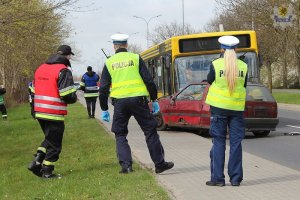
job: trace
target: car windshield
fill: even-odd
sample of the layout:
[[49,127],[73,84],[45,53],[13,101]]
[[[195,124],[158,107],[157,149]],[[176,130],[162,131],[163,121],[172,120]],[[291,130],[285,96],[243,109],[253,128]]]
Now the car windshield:
[[263,86],[253,85],[248,85],[247,88],[247,95],[246,100],[249,101],[268,101],[275,102],[275,100],[268,89],[267,88]]
[[[198,55],[194,56],[180,57],[175,59],[175,88],[176,92],[183,88],[187,85],[193,83],[199,83],[207,79],[207,75],[209,72],[211,61],[220,57],[220,54],[208,54],[206,55]],[[236,55],[247,63],[248,67],[248,79],[258,78],[258,64],[257,57],[255,52],[240,52]]]
[[206,84],[194,84],[190,85],[178,94],[177,97],[178,100],[201,100],[203,95],[203,93],[206,87]]

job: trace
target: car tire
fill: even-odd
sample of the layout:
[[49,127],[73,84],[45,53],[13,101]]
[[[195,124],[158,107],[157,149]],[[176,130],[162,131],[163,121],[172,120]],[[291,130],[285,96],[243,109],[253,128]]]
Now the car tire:
[[269,135],[270,131],[252,131],[252,133],[253,133],[255,137],[267,137]]
[[210,129],[200,129],[199,131],[198,129],[198,134],[204,137],[210,137],[209,130]]
[[161,113],[159,112],[156,114],[154,114],[154,118],[156,119],[157,123],[157,131],[162,131],[166,130],[167,126],[164,121]]

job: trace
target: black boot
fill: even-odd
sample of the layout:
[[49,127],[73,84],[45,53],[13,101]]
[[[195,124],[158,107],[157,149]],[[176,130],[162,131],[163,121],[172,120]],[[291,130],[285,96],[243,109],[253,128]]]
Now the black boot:
[[134,171],[132,168],[132,166],[128,166],[130,167],[122,167],[120,171],[119,172],[119,173],[126,174],[130,173]]
[[156,165],[155,172],[156,173],[161,173],[174,167],[174,163],[172,162],[163,162],[161,165],[157,166]]
[[48,178],[46,179],[51,178],[57,178],[57,176],[58,175],[54,174],[53,175],[54,167],[53,165],[43,165],[42,168],[41,173],[42,171],[42,177],[44,178]]
[[33,171],[31,172],[37,176],[41,177],[42,175],[41,168],[42,170],[42,163],[45,157],[45,153],[39,152],[38,152],[35,156],[34,160],[29,164],[28,169],[28,170]]

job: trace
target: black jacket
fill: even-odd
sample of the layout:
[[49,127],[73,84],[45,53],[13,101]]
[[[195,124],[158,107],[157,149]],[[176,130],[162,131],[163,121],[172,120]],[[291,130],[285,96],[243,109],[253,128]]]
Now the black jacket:
[[[100,87],[99,91],[100,93],[99,100],[100,98],[100,105],[102,110],[108,110],[108,99],[111,82],[111,76],[109,73],[106,65],[105,64],[101,75],[100,83]],[[150,99],[154,101],[155,100],[157,99],[157,88],[142,58],[140,56],[139,61],[139,72],[144,83],[150,95]],[[116,50],[116,53],[123,52],[127,52],[127,49],[123,48]]]

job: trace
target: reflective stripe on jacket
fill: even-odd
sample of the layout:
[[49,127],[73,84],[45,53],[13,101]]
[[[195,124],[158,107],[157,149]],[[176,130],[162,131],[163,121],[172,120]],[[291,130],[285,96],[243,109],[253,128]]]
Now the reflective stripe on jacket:
[[35,88],[34,105],[34,110],[36,113],[36,118],[40,118],[54,120],[64,120],[64,115],[67,115],[67,104],[62,101],[60,97],[69,94],[74,91],[74,87],[72,86],[65,88],[61,90],[58,89],[58,83],[59,75],[61,70],[66,69],[66,66],[62,64],[43,64],[35,71],[34,84]]
[[99,87],[97,86],[94,86],[90,87],[85,87],[85,90],[84,97],[98,97],[99,95]]
[[110,96],[114,98],[123,98],[139,96],[149,96],[148,91],[143,81],[139,72],[139,55],[134,53],[126,52],[120,52],[109,58],[106,62],[107,69],[111,76],[112,84]]
[[246,76],[247,72],[247,64],[240,60],[238,60],[238,70],[239,70],[236,84],[235,88],[232,94],[230,95],[227,83],[225,76],[225,69],[224,58],[219,58],[212,62],[215,70],[215,80],[210,87],[206,100],[206,103],[212,106],[219,108],[238,111],[244,111],[245,107],[246,90],[244,86]]

